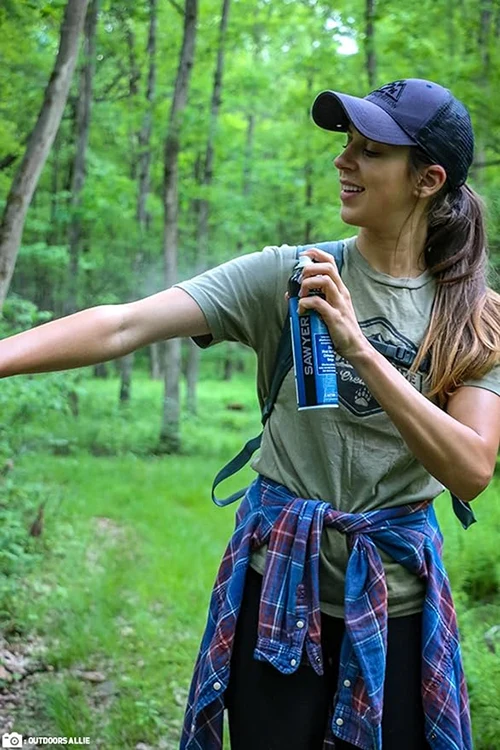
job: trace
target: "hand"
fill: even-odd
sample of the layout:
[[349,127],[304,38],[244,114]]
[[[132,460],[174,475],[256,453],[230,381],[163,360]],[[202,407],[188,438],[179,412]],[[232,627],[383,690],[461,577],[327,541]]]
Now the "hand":
[[[304,267],[302,273],[302,279],[298,312],[303,314],[307,310],[316,310],[321,316],[328,329],[335,347],[339,354],[348,359],[362,353],[369,344],[358,323],[351,299],[350,293],[341,278],[333,256],[323,251],[316,249],[312,249],[300,254],[309,256],[317,262]],[[307,296],[311,290],[320,290],[326,299],[319,296]]]

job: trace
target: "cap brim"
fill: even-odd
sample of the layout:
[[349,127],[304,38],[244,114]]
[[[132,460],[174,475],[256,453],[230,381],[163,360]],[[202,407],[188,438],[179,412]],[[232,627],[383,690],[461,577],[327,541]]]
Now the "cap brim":
[[331,91],[323,91],[316,97],[311,110],[312,119],[321,128],[336,132],[346,132],[350,123],[363,135],[372,140],[393,145],[416,145],[416,141],[410,138],[388,113],[374,103],[362,98]]

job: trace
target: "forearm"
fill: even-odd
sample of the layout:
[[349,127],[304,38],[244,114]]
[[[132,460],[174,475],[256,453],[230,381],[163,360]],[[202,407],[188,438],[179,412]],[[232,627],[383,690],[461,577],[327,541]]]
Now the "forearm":
[[349,359],[375,398],[390,418],[411,451],[427,470],[433,476],[452,492],[465,501],[472,500],[486,486],[488,469],[485,465],[483,440],[475,431],[447,414],[414,388],[388,360],[368,344],[360,353]]
[[0,341],[0,377],[7,377],[12,375],[63,370],[86,366],[116,358],[125,354],[121,333],[123,322],[123,309],[121,305],[105,305],[88,309],[17,334]]

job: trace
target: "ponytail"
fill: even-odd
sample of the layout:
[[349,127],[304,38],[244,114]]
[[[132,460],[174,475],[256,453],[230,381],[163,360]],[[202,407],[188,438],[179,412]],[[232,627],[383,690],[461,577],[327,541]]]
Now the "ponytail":
[[[445,185],[428,208],[428,230],[424,252],[426,266],[435,278],[437,287],[428,328],[411,369],[414,373],[428,352],[431,360],[428,397],[436,396],[440,407],[444,406],[448,398],[466,379],[480,379],[500,362],[500,295],[487,286],[488,258],[484,217],[484,205],[477,194],[466,184],[452,191]],[[430,160],[417,149],[410,149],[412,170],[417,171]]]

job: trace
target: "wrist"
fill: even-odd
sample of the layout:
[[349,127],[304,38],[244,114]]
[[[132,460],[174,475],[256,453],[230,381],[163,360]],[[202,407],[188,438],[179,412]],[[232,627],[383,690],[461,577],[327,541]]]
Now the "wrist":
[[341,354],[354,366],[362,366],[370,363],[373,359],[377,352],[365,336],[362,333],[357,342],[347,351]]

